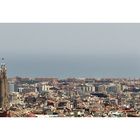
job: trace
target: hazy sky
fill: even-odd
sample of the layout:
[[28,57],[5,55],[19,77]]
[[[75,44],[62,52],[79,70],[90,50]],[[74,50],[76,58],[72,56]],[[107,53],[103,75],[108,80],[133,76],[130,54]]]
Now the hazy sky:
[[34,77],[38,76],[55,77],[96,77],[140,77],[140,24],[59,24],[54,23],[52,24],[0,24],[0,57],[4,57],[8,68],[8,76],[30,76]]

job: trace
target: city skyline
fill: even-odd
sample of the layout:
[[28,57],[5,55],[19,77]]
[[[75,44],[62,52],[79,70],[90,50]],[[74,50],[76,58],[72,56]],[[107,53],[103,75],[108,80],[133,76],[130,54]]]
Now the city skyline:
[[56,77],[60,78],[75,77],[93,77],[97,78],[108,77],[125,77],[127,78],[140,77],[140,67],[138,61],[140,58],[139,51],[140,39],[139,41],[140,29],[140,24],[94,24],[96,23],[90,24],[75,24],[63,24],[59,23],[51,24],[7,24],[3,23],[5,24],[0,24],[0,44],[1,48],[0,55],[5,58],[5,61],[8,66],[8,76],[11,77],[15,76],[32,77]]
[[[134,77],[134,79],[130,78],[131,75],[139,75],[139,66],[137,61],[139,58],[138,48],[140,43],[139,38],[139,32],[138,28],[139,24],[118,24],[2,24],[2,26],[6,26],[8,28],[2,28],[3,35],[0,42],[3,46],[0,53],[4,56],[1,58],[0,77],[0,117],[79,117],[140,117],[140,79]],[[17,77],[7,78],[7,73],[19,76]],[[4,53],[7,56],[5,61]],[[122,76],[119,78],[114,78],[118,76]],[[130,77],[124,78],[126,75]],[[12,47],[9,48],[10,43]]]

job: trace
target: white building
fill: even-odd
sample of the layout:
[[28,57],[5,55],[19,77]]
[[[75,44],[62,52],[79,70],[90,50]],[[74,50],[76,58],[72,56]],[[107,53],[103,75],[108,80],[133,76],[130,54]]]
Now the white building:
[[95,92],[95,86],[93,85],[87,84],[83,84],[78,87],[79,92],[84,94],[85,93],[90,93]]
[[42,84],[42,91],[45,92],[51,92],[52,91],[51,88],[54,87],[46,84]]

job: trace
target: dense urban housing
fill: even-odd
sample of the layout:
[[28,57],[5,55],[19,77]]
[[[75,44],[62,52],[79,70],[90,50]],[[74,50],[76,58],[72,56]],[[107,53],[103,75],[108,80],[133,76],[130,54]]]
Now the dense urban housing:
[[103,78],[99,79],[91,78],[70,78],[64,79],[39,77],[35,78],[30,78],[26,77],[26,78],[21,77],[7,78],[7,71],[6,66],[2,62],[0,70],[0,116],[3,117],[64,117],[140,117],[140,79],[113,78]]

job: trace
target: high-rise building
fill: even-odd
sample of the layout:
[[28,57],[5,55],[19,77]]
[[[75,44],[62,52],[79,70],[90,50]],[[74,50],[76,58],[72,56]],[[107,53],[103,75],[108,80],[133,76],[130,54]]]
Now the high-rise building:
[[9,82],[8,86],[9,84],[9,92],[12,93],[16,91],[15,88],[15,84],[11,82]]
[[90,93],[94,92],[95,90],[95,86],[94,85],[86,84],[82,84],[78,86],[78,91],[83,94]]
[[8,98],[8,83],[7,77],[6,73],[7,75],[7,70],[5,65],[6,64],[2,63],[0,69],[0,111],[6,111],[8,108],[9,103]]

